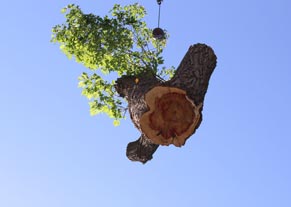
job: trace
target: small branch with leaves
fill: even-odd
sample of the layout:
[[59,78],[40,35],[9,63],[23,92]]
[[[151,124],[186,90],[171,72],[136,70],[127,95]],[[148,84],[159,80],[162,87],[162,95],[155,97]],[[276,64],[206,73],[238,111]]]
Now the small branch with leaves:
[[[123,110],[120,110],[121,104],[124,100],[117,99],[114,89],[114,80],[110,83],[104,78],[112,73],[116,73],[118,78],[124,75],[137,75],[147,70],[150,71],[162,80],[160,74],[167,75],[173,74],[173,68],[169,69],[163,67],[158,71],[159,66],[164,62],[161,56],[162,51],[166,44],[166,38],[162,41],[158,41],[152,37],[152,30],[148,28],[143,18],[146,14],[145,8],[140,5],[135,4],[122,7],[117,4],[110,10],[110,14],[103,17],[92,14],[84,14],[78,6],[71,4],[61,10],[65,15],[66,21],[65,23],[54,27],[51,41],[60,44],[60,48],[69,58],[73,58],[94,73],[90,77],[87,72],[82,73],[79,78],[79,86],[83,89],[82,94],[90,100],[90,109],[91,115],[105,113],[114,120],[115,125],[119,124],[119,120],[124,117]],[[96,70],[101,71],[102,75],[97,75]]]

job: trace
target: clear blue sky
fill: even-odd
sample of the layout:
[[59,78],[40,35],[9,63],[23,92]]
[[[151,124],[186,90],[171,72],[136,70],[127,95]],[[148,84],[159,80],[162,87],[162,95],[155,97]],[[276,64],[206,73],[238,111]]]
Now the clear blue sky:
[[[64,19],[60,12],[61,8],[70,3],[79,4],[84,11],[104,15],[116,3],[126,4],[137,2],[128,0],[38,1],[34,0],[18,1],[2,1],[2,10],[0,14],[1,29],[0,64],[1,75],[0,88],[1,95],[0,110],[0,207],[96,207],[145,206],[222,207],[291,207],[291,201],[291,68],[291,0],[268,1],[258,0],[230,1],[232,0],[175,1],[165,0],[162,6],[161,26],[169,31],[171,36],[164,54],[167,66],[178,65],[190,45],[199,42],[212,46],[218,57],[217,67],[211,79],[205,101],[203,122],[196,134],[189,139],[183,148],[161,147],[154,155],[154,159],[145,165],[127,160],[125,150],[127,143],[139,137],[139,133],[133,126],[129,118],[121,123],[121,127],[113,127],[111,120],[105,116],[90,117],[87,101],[77,86],[77,77],[85,68],[66,58],[60,51],[58,45],[50,44],[51,28],[56,24],[62,23]],[[157,5],[155,0],[143,0],[138,2],[148,9],[147,23],[154,28],[157,24]]]

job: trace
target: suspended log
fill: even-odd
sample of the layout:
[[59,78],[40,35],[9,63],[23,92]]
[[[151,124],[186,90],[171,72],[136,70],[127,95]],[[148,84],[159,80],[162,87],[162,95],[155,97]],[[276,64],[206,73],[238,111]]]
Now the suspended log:
[[126,152],[128,158],[133,161],[138,161],[145,163],[152,158],[153,153],[156,151],[159,145],[168,145],[172,144],[178,147],[183,146],[188,138],[194,133],[199,126],[202,120],[203,101],[207,90],[210,77],[216,65],[216,56],[213,50],[208,46],[204,44],[195,44],[189,48],[187,52],[176,71],[174,76],[170,81],[163,82],[150,72],[145,72],[135,76],[123,76],[117,79],[115,87],[120,96],[125,98],[128,102],[128,106],[131,119],[137,129],[142,133],[138,140],[129,143]]

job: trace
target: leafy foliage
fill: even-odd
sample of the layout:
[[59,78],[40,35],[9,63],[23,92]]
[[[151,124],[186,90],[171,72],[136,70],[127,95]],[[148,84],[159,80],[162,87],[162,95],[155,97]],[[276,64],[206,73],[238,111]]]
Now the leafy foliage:
[[[168,35],[162,40],[158,40],[152,37],[152,30],[148,28],[143,18],[146,14],[145,8],[137,4],[130,5],[122,7],[116,3],[110,12],[110,16],[101,17],[93,14],[84,14],[78,6],[71,4],[61,10],[66,16],[66,23],[53,27],[52,34],[52,42],[58,42],[62,51],[66,54],[68,58],[74,58],[75,60],[91,70],[91,75],[85,72],[80,75],[79,80],[79,87],[83,88],[82,94],[90,100],[90,111],[92,115],[104,112],[110,117],[115,119],[115,125],[119,125],[119,121],[123,116],[122,100],[119,98],[114,90],[114,81],[111,83],[105,80],[105,76],[115,72],[118,76],[125,75],[136,75],[146,70],[150,70],[153,74],[169,76],[173,74],[173,68],[167,70],[164,66],[159,72],[158,68],[164,61],[161,54],[165,46]],[[97,74],[97,70],[101,71],[103,75],[101,76]]]

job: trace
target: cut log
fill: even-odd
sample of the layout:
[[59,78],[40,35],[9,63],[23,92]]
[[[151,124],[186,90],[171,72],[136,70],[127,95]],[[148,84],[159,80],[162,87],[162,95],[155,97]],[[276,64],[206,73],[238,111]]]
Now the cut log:
[[164,145],[174,144],[175,146],[180,147],[185,144],[186,139],[192,134],[200,120],[200,109],[202,105],[196,106],[187,96],[185,91],[177,88],[157,86],[145,94],[145,100],[150,110],[143,114],[140,120],[141,129],[145,135],[155,143],[155,144]]
[[166,145],[173,144],[179,147],[185,144],[185,142],[196,130],[199,126],[202,120],[202,113],[204,98],[207,91],[209,80],[212,73],[216,66],[216,56],[211,48],[204,44],[196,44],[190,47],[177,69],[173,78],[166,82],[162,82],[149,71],[135,76],[123,76],[117,79],[115,87],[120,96],[125,97],[128,102],[128,106],[131,119],[135,126],[141,133],[140,138],[136,141],[129,143],[127,149],[127,155],[130,160],[144,163],[151,159],[153,154],[160,145]]

